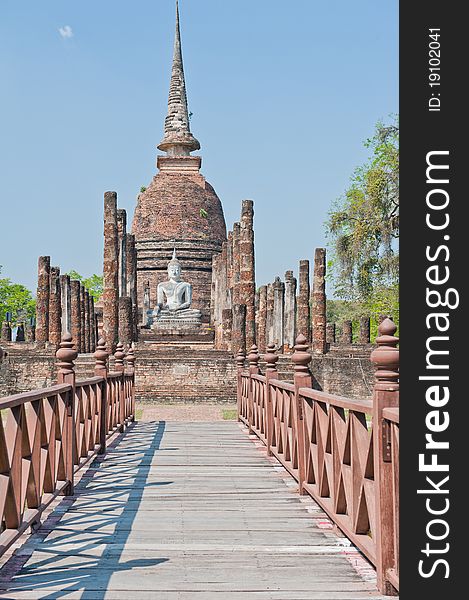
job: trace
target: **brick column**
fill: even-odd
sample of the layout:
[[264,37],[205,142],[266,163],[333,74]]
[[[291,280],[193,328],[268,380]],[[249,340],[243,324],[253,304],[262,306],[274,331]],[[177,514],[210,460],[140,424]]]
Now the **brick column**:
[[1,341],[7,342],[11,342],[12,337],[12,333],[10,325],[5,319],[2,323],[1,334],[1,338],[0,336]]
[[89,311],[90,315],[90,343],[91,345],[90,352],[94,353],[96,351],[97,341],[97,334],[96,319],[94,301],[94,297],[90,294],[89,298],[90,302],[90,307]]
[[147,280],[144,284],[143,304],[142,311],[142,322],[143,326],[149,326],[149,321],[148,312],[151,306],[150,303],[150,284]]
[[241,228],[240,223],[234,223],[233,229],[232,246],[232,258],[233,262],[232,273],[232,304],[233,308],[236,304],[240,304],[241,297],[240,290],[240,236]]
[[316,248],[315,253],[313,279],[313,287],[311,299],[311,325],[312,329],[311,334],[313,353],[320,354],[324,354],[326,350],[326,286],[325,282],[326,270],[326,250],[323,248]]
[[273,341],[277,348],[279,348],[281,352],[283,352],[284,338],[284,311],[285,289],[284,283],[277,276],[273,284]]
[[71,332],[75,347],[79,352],[81,345],[81,338],[82,334],[81,329],[81,315],[80,317],[81,307],[80,295],[81,283],[77,280],[71,280],[70,284],[71,286]]
[[[26,341],[32,343],[30,342],[35,342],[35,326],[29,322],[26,326]],[[10,334],[11,336],[11,331]]]
[[231,351],[235,357],[240,351],[246,354],[246,306],[242,304],[233,305],[233,313],[232,336]]
[[273,325],[274,309],[274,295],[273,284],[271,282],[267,285],[266,308],[266,347],[274,343],[274,329]]
[[257,330],[257,338],[259,350],[262,354],[265,352],[267,347],[266,334],[267,300],[267,285],[260,286],[259,295],[258,317]]
[[50,284],[50,256],[40,256],[38,262],[38,281],[36,307],[36,341],[43,344],[49,340],[49,306]]
[[370,317],[361,317],[360,320],[360,329],[359,340],[361,344],[369,344],[370,342]]
[[71,292],[70,275],[60,275],[61,301],[61,312],[62,336],[66,333],[71,333]]
[[341,342],[345,344],[351,344],[353,340],[352,324],[352,320],[345,320],[342,324],[342,331]]
[[81,339],[80,350],[81,354],[86,352],[86,331],[85,320],[86,322],[85,315],[85,295],[86,291],[84,286],[82,284],[80,287],[80,311],[81,333]]
[[231,308],[226,308],[222,310],[222,348],[226,350],[231,350],[232,329],[233,323],[233,313]]
[[127,265],[126,254],[127,216],[125,209],[118,209],[117,214],[118,249],[118,282],[119,296],[127,296]]
[[128,346],[132,343],[133,339],[132,306],[132,302],[130,297],[126,296],[119,299],[119,339],[122,344]]
[[106,192],[104,196],[104,239],[103,284],[103,330],[109,352],[114,353],[118,340],[118,300],[119,296],[118,291],[118,276],[119,272],[118,263],[118,236],[117,213],[117,196],[116,192]]
[[89,305],[89,292],[85,288],[84,293],[84,298],[83,302],[84,306],[84,352],[88,354],[91,352],[91,346],[90,339],[91,335]]
[[310,340],[310,290],[309,267],[309,260],[301,260],[299,267],[299,285],[297,309],[297,333],[306,337],[308,343]]
[[284,343],[286,351],[294,349],[296,338],[296,318],[297,302],[296,298],[297,288],[297,280],[293,275],[293,271],[287,271],[285,274],[285,299],[284,322]]
[[327,323],[326,328],[326,337],[327,343],[332,344],[336,343],[336,327],[335,323]]
[[132,304],[132,337],[133,341],[138,341],[138,310],[137,287],[137,255],[135,243],[135,236],[131,234],[126,234],[126,271],[127,291],[126,295],[130,297]]
[[251,348],[256,342],[255,319],[255,295],[256,291],[255,280],[254,228],[253,230],[254,209],[253,201],[245,199],[242,204],[240,239],[240,283],[241,303],[246,305],[246,342],[247,348]]
[[233,285],[233,232],[229,230],[227,238],[226,252],[227,262],[226,269],[227,267],[227,296],[229,303],[229,307],[231,307],[231,296]]
[[62,328],[61,323],[61,311],[62,313],[61,300],[60,273],[60,267],[50,267],[50,276],[49,280],[50,284],[49,295],[49,341],[58,348],[61,342],[61,332]]

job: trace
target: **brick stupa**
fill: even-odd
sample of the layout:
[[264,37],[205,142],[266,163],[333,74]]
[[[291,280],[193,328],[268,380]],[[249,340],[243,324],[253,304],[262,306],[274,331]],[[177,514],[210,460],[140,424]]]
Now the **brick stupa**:
[[147,189],[139,195],[132,226],[132,232],[136,237],[138,302],[142,308],[145,285],[149,282],[151,307],[155,307],[157,284],[167,279],[167,266],[175,248],[183,269],[183,279],[193,285],[193,300],[192,307],[200,309],[205,322],[209,322],[212,269],[212,255],[221,252],[222,243],[226,240],[226,226],[221,203],[214,189],[200,173],[201,156],[191,156],[192,152],[200,149],[200,144],[190,131],[190,126],[181,45],[179,11],[176,3],[176,29],[172,70],[167,115],[164,128],[164,138],[157,148],[167,154],[157,156],[158,172]]

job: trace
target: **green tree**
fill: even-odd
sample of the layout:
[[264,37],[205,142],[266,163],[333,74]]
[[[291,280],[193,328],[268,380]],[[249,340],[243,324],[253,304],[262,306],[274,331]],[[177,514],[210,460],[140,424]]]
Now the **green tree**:
[[370,158],[365,164],[355,170],[351,178],[350,185],[343,195],[333,206],[326,224],[328,238],[333,251],[329,265],[335,290],[335,294],[338,298],[363,304],[363,309],[377,314],[388,312],[390,304],[394,307],[393,317],[398,318],[396,311],[396,301],[398,294],[398,271],[399,257],[398,250],[399,224],[399,130],[397,117],[389,124],[377,123],[373,137],[365,141],[365,147],[370,150]]
[[[13,283],[10,278],[0,278],[0,327],[4,320],[7,312],[12,313],[12,324],[16,325],[35,315],[35,311],[36,303],[31,291],[24,286],[20,284]],[[0,272],[1,274],[1,265]]]
[[103,277],[98,275],[94,274],[87,278],[85,278],[76,271],[73,270],[68,273],[71,279],[72,279],[81,281],[84,286],[93,297],[95,301],[99,301],[100,297],[102,296],[103,290]]

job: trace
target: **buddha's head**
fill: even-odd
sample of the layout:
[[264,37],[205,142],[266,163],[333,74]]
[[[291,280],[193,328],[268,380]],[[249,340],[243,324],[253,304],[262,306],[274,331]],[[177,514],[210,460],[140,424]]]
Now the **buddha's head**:
[[176,256],[176,251],[174,248],[173,256],[171,260],[168,264],[167,270],[169,279],[171,280],[180,281],[181,279],[181,266]]

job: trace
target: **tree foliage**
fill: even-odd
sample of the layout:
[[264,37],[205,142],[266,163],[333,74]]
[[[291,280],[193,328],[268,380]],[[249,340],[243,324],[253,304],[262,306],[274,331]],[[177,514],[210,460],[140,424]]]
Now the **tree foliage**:
[[[0,327],[5,319],[7,313],[11,313],[12,317],[11,321],[13,326],[23,322],[35,315],[36,302],[31,291],[24,286],[20,284],[13,283],[10,278],[0,278]],[[1,265],[0,272],[1,274]]]
[[95,301],[99,301],[100,297],[102,296],[103,290],[103,276],[101,276],[94,274],[87,278],[85,278],[76,271],[72,269],[68,274],[72,280],[79,280],[93,297]]
[[329,264],[331,270],[336,296],[345,300],[363,303],[367,307],[375,312],[382,312],[385,306],[393,303],[397,296],[398,282],[399,192],[399,128],[397,118],[390,124],[377,123],[373,137],[365,141],[365,147],[369,149],[371,156],[365,164],[357,168],[351,178],[350,185],[341,198],[334,204],[326,224],[328,238],[333,250],[333,257]]

